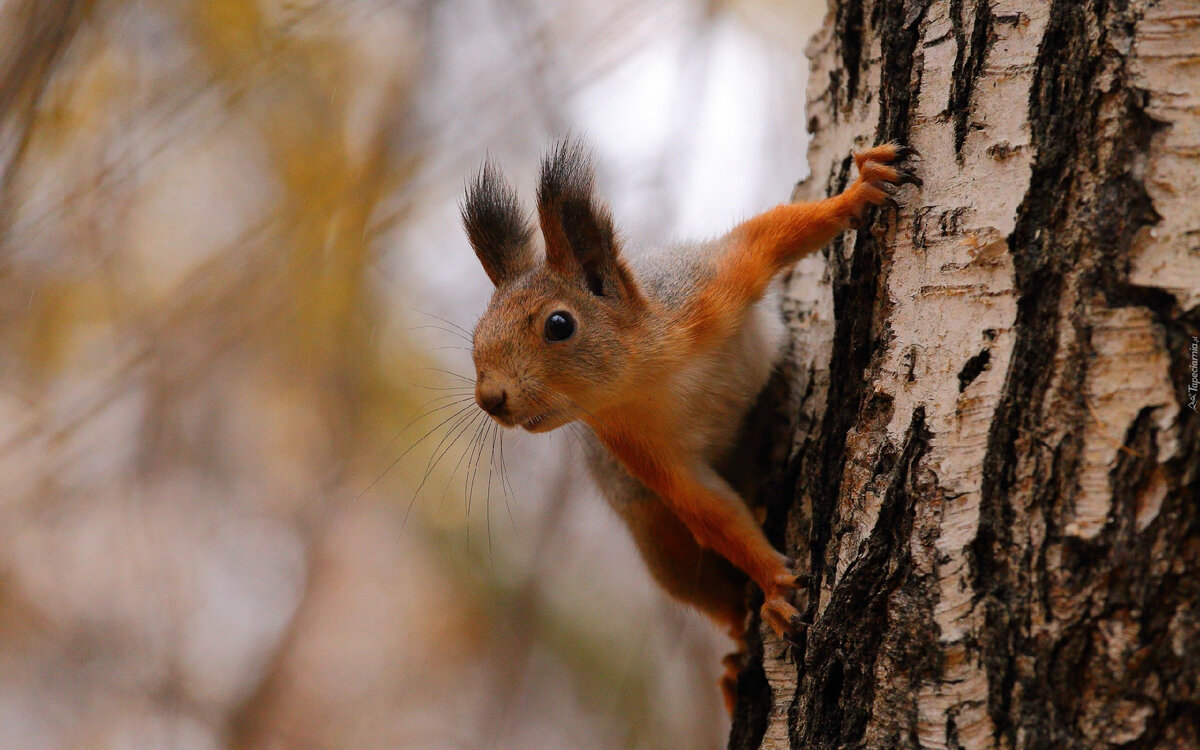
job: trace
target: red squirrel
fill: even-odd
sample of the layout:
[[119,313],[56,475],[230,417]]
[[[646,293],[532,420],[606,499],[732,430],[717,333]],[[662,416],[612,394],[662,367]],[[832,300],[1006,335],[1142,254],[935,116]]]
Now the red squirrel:
[[[787,557],[772,547],[748,506],[714,468],[734,450],[737,431],[780,357],[785,332],[777,303],[766,292],[777,275],[848,228],[860,225],[870,207],[893,202],[889,186],[922,183],[910,167],[897,165],[918,153],[890,142],[855,154],[859,178],[839,195],[818,202],[783,204],[743,222],[715,241],[634,253],[621,246],[608,209],[595,197],[592,159],[580,144],[563,141],[544,158],[536,197],[541,246],[515,192],[491,162],[485,162],[461,206],[466,235],[496,290],[473,335],[476,404],[501,425],[541,434],[578,420],[595,436],[588,463],[607,499],[627,525],[653,577],[670,594],[709,615],[740,644],[746,628],[745,578],[763,591],[762,619],[781,637],[790,638],[805,624],[790,598],[801,582]],[[732,704],[740,658],[728,656],[722,685],[728,707]]]

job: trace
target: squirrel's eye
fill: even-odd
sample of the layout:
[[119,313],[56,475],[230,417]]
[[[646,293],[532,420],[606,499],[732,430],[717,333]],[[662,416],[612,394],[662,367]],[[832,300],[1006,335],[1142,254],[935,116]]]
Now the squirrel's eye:
[[547,341],[554,342],[566,340],[572,336],[575,330],[575,322],[570,314],[565,311],[555,311],[546,320],[544,328],[544,334]]

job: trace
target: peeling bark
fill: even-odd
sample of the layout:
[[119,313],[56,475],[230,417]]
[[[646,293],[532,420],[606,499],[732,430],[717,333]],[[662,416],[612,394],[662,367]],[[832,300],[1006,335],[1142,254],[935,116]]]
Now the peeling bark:
[[765,403],[778,438],[764,495],[769,529],[813,576],[797,603],[813,623],[797,648],[787,647],[761,628],[741,683],[730,748],[913,747],[978,748],[1200,747],[1200,420],[1189,402],[1200,317],[1200,11],[1193,0],[840,0],[810,47],[811,177],[793,197],[808,200],[838,192],[851,176],[849,153],[882,140],[901,140],[921,150],[924,189],[905,188],[901,212],[883,211],[870,229],[849,234],[793,271],[784,305],[792,337],[791,356]]

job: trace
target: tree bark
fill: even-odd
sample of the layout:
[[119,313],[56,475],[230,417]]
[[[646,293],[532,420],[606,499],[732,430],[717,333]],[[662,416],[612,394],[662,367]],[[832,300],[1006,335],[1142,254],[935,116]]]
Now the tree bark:
[[839,192],[852,176],[852,151],[890,139],[919,148],[923,189],[904,188],[900,211],[881,210],[871,228],[849,233],[792,272],[784,305],[794,343],[787,363],[767,398],[776,437],[767,487],[768,529],[813,577],[796,601],[813,623],[793,648],[756,626],[751,663],[742,673],[730,748],[914,747],[977,748],[1200,747],[1200,424],[1195,405],[1200,314],[1200,6],[1193,0],[836,0],[810,49],[810,176],[793,197],[808,200]]

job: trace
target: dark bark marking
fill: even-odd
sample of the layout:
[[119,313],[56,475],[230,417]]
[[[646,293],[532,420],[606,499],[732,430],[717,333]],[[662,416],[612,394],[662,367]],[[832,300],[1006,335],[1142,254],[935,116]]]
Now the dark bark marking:
[[837,5],[835,27],[841,50],[842,66],[834,75],[845,74],[845,88],[840,86],[840,80],[835,81],[831,75],[831,84],[836,90],[841,89],[841,96],[834,96],[832,112],[836,122],[841,106],[851,106],[857,96],[863,43],[863,31],[864,13],[862,0],[848,0]]
[[840,659],[833,657],[821,678],[819,719],[835,727],[841,727],[842,723],[843,690],[845,681],[844,667]]
[[[1125,699],[1135,700],[1154,711],[1143,735],[1127,746],[1145,748],[1161,746],[1164,732],[1181,715],[1191,715],[1195,727],[1200,728],[1200,698],[1194,690],[1200,670],[1200,623],[1195,620],[1195,603],[1200,600],[1200,578],[1194,574],[1200,564],[1200,486],[1193,482],[1190,486],[1170,487],[1158,515],[1141,534],[1137,530],[1138,497],[1158,471],[1157,432],[1150,409],[1143,409],[1123,437],[1125,447],[1109,477],[1113,487],[1113,505],[1108,524],[1098,541],[1104,556],[1097,572],[1108,582],[1099,620],[1125,615],[1136,621],[1142,632],[1140,643],[1124,666],[1126,673],[1110,681],[1126,686]],[[1172,622],[1191,611],[1192,621],[1173,634]],[[1107,671],[1107,663],[1088,665],[1091,672]],[[1186,644],[1182,654],[1175,652],[1174,641]],[[1194,443],[1190,458],[1193,468],[1197,460]]]
[[986,152],[989,156],[998,161],[1004,161],[1014,154],[1021,150],[1020,146],[1015,147],[1006,140],[994,143],[987,148]]
[[[849,264],[844,255],[844,236],[829,246],[835,314],[835,328],[830,370],[830,387],[825,414],[817,474],[813,479],[819,501],[814,503],[813,529],[826,529],[840,490],[841,470],[845,452],[845,439],[861,408],[865,372],[878,348],[877,308],[886,301],[881,296],[882,243],[868,231],[860,231]],[[907,42],[907,51],[897,51],[881,99],[881,120],[878,138],[904,140],[908,130],[908,101],[913,92],[910,79],[917,36],[914,24],[906,29],[900,28],[899,14],[904,8],[895,7],[884,17],[878,33],[889,39],[895,35]],[[860,2],[847,2],[838,6],[838,32],[844,36],[846,28],[854,28],[861,36],[862,8]],[[815,587],[823,570],[823,558],[829,535],[818,532],[810,545]],[[833,184],[840,190],[848,179],[851,160],[848,154]]]
[[964,160],[962,150],[966,139],[971,111],[971,98],[982,71],[988,50],[991,45],[992,19],[990,0],[976,0],[972,30],[968,36],[965,29],[964,6],[965,0],[950,0],[950,17],[957,48],[947,108],[954,120],[954,139],[956,156],[960,166]]
[[[862,402],[865,385],[864,373],[876,348],[875,328],[880,316],[876,308],[883,303],[880,292],[882,265],[880,244],[867,232],[859,232],[852,260],[844,258],[844,238],[830,246],[835,323],[830,370],[830,380],[821,432],[810,451],[798,457],[802,464],[799,480],[791,492],[795,499],[811,494],[812,502],[808,550],[812,579],[809,590],[809,620],[815,617],[821,582],[828,574],[826,551],[833,534],[834,515],[840,493],[847,438],[860,410],[869,411],[868,405]],[[815,666],[820,674],[827,675],[829,667],[807,657],[808,634],[804,634],[796,651],[797,666],[801,673],[792,709],[798,716],[809,672]],[[791,725],[791,743],[793,747],[808,747],[800,738],[803,731],[819,721],[819,716],[805,710],[802,724],[798,721]]]
[[[905,0],[905,3],[881,2],[874,4],[872,21],[878,36],[884,40],[881,70],[879,139],[907,142],[911,104],[920,93],[922,67],[916,65],[916,52],[920,39],[920,24],[933,0]],[[915,71],[917,81],[912,81]]]
[[938,225],[942,236],[956,235],[960,233],[962,221],[963,217],[967,214],[970,209],[965,206],[962,206],[944,211],[940,214]]
[[[822,615],[808,631],[802,679],[797,694],[805,721],[802,726],[793,725],[792,747],[814,748],[852,746],[862,741],[872,714],[873,697],[880,688],[875,685],[875,666],[888,633],[889,612],[893,594],[910,583],[911,554],[908,542],[912,531],[915,505],[924,488],[918,489],[918,467],[929,446],[930,434],[926,426],[923,406],[913,412],[910,430],[900,451],[889,442],[880,446],[875,466],[887,472],[880,479],[887,482],[878,518],[858,557],[851,563],[838,582]],[[925,651],[921,644],[914,644],[916,656],[912,661],[921,662]],[[900,653],[902,667],[910,667],[908,655]]]
[[998,25],[1017,26],[1026,21],[1027,17],[1024,13],[1018,12],[1007,14],[996,14],[993,18],[993,22]]
[[924,250],[928,248],[928,231],[926,223],[935,209],[933,206],[918,206],[913,211],[912,217],[913,225],[913,240],[914,248],[920,250]]
[[[755,498],[755,504],[766,509],[764,529],[776,549],[787,550],[786,538],[808,538],[808,529],[800,524],[802,514],[795,513],[793,492],[802,463],[796,457],[805,453],[803,446],[794,456],[790,451],[797,429],[811,435],[812,423],[804,414],[805,404],[811,397],[815,379],[811,370],[807,376],[808,389],[799,396],[801,414],[795,419],[780,407],[790,403],[789,394],[799,374],[788,356],[761,393],[740,432],[737,442],[741,449],[730,465],[719,467],[723,476],[746,497]],[[774,698],[763,667],[763,646],[759,633],[759,609],[763,602],[762,592],[750,584],[748,606],[751,616],[746,638],[748,659],[738,678],[738,694],[728,746],[729,750],[758,750],[766,731]],[[801,526],[787,534],[789,521]]]
[[[1154,707],[1147,733],[1128,746],[1151,747],[1169,726],[1173,710],[1196,711],[1197,699],[1180,686],[1200,673],[1200,646],[1180,660],[1167,646],[1169,620],[1200,593],[1200,584],[1182,582],[1153,568],[1165,559],[1182,561],[1182,569],[1194,571],[1200,538],[1195,468],[1200,461],[1194,414],[1181,416],[1183,456],[1167,465],[1168,496],[1158,517],[1143,534],[1136,533],[1136,498],[1157,465],[1150,414],[1138,415],[1112,475],[1113,507],[1109,522],[1097,539],[1085,540],[1061,534],[1074,502],[1087,407],[1081,395],[1054,404],[1046,403],[1061,326],[1074,326],[1077,344],[1066,354],[1064,393],[1080,394],[1093,351],[1086,308],[1097,300],[1146,306],[1176,348],[1189,324],[1168,294],[1131,287],[1126,281],[1129,252],[1138,231],[1159,220],[1144,187],[1135,176],[1159,125],[1146,116],[1143,95],[1130,86],[1121,49],[1137,18],[1124,0],[1055,1],[1039,55],[1030,101],[1030,121],[1036,155],[1030,186],[1009,244],[1013,253],[1019,297],[1014,352],[989,439],[985,461],[979,533],[970,554],[973,585],[984,603],[985,623],[980,639],[989,683],[989,710],[999,742],[1018,747],[1085,747],[1095,743],[1083,726],[1081,685],[1089,684],[1091,707],[1099,698],[1102,718],[1122,700]],[[1100,642],[1103,623],[1124,617],[1140,618],[1143,647],[1158,649],[1124,674],[1113,673]],[[1034,638],[1029,626],[1035,605],[1047,616],[1063,600],[1092,602],[1052,640]],[[1017,504],[1042,513],[1047,540],[1036,549],[1016,550],[1013,532]],[[1076,425],[1058,445],[1048,446],[1039,425],[1048,413],[1067,413]],[[1020,466],[1035,476],[1052,478],[1027,496],[1014,483]],[[1063,318],[1058,311],[1061,295],[1070,287],[1081,302]],[[1115,139],[1098,121],[1101,108],[1120,122]],[[1103,137],[1112,157],[1102,162],[1093,146]],[[1175,349],[1171,365],[1178,384],[1183,360]],[[1148,694],[1154,685],[1166,685],[1158,696]]]
[[[852,427],[868,417],[866,413],[881,406],[864,403],[867,370],[887,335],[881,328],[887,296],[882,294],[885,243],[871,231],[859,231],[851,258],[846,258],[845,238],[838,238],[828,247],[835,321],[827,398],[819,433],[804,452],[796,456],[798,467],[787,473],[796,479],[790,488],[789,500],[811,497],[807,552],[810,562],[809,617],[815,616],[816,595],[827,570],[826,552],[833,536],[834,516],[840,492],[847,437]],[[930,0],[909,1],[903,5],[875,3],[871,20],[874,33],[887,40],[883,87],[880,93],[880,119],[875,140],[907,141],[910,104],[920,85],[919,72],[914,86],[915,51],[919,40],[919,26]],[[864,31],[862,0],[850,0],[837,6],[835,17],[847,79],[847,103],[856,97]],[[816,718],[799,709],[805,703],[805,676],[814,667],[823,674],[829,667],[823,660],[806,659],[808,636],[803,636],[795,652],[802,679],[790,712],[798,718],[791,723],[793,747],[807,747],[802,738]],[[833,191],[843,187],[849,179],[851,161],[847,157],[827,182]],[[864,713],[850,723],[859,733],[865,728],[868,714]]]
[[1067,222],[1066,210],[1072,193],[1075,160],[1081,158],[1089,118],[1082,114],[1092,111],[1088,96],[1097,66],[1087,46],[1087,17],[1095,13],[1094,7],[1083,11],[1075,2],[1056,0],[1038,55],[1030,103],[1030,122],[1037,154],[1027,196],[1018,211],[1018,221],[1008,244],[1013,252],[1017,290],[1016,340],[1004,389],[990,432],[984,464],[980,525],[971,555],[973,583],[985,603],[983,658],[989,681],[989,710],[998,738],[1014,746],[1017,726],[1010,719],[1017,676],[1013,656],[1025,649],[1018,647],[1018,627],[1028,611],[1010,606],[1020,600],[1019,561],[1010,559],[1014,510],[1007,501],[1014,483],[1018,460],[1016,443],[1019,435],[1036,436],[1041,418],[1040,405],[1049,387],[1059,326],[1058,302],[1064,288],[1064,273],[1075,264],[1079,247],[1052,241],[1049,234]]
[[853,163],[853,154],[847,154],[842,161],[839,168],[837,169],[835,177],[830,182],[830,189],[828,193],[830,197],[837,195],[843,192],[849,184],[850,180],[851,170]]
[[[830,245],[835,323],[827,401],[820,435],[813,453],[805,458],[814,464],[809,471],[801,471],[801,482],[813,488],[812,531],[808,547],[813,581],[809,592],[815,595],[819,589],[820,581],[827,573],[825,554],[832,532],[834,512],[840,492],[847,437],[860,411],[868,406],[863,401],[865,386],[864,374],[877,348],[877,307],[884,303],[881,293],[882,246],[867,231],[859,232],[852,259],[844,258],[844,238]],[[800,485],[793,489],[793,498],[805,493]]]
[[958,750],[962,747],[959,741],[957,723],[957,712],[951,709],[948,713],[945,730],[946,734],[946,744],[948,749],[953,750]]
[[985,349],[968,359],[958,374],[959,386],[959,392],[962,393],[986,368],[990,362],[990,349]]
[[906,349],[902,359],[902,364],[905,374],[905,380],[910,383],[916,381],[915,371],[918,358],[918,350],[915,345],[911,345]]

